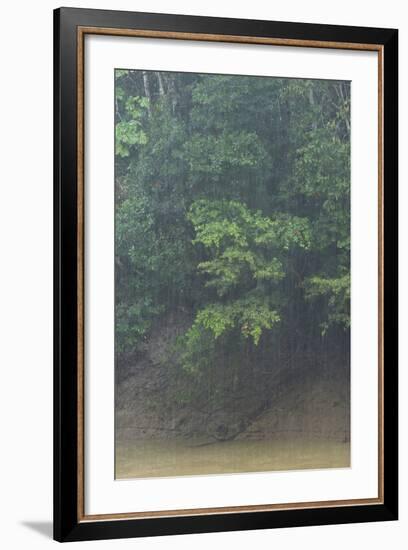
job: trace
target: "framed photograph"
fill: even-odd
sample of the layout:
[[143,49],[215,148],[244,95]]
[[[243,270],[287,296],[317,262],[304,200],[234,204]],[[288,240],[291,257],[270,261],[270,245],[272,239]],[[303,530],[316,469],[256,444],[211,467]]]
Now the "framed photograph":
[[54,75],[55,97],[55,284],[54,539],[65,541],[390,520],[397,517],[397,30],[63,8],[55,11]]

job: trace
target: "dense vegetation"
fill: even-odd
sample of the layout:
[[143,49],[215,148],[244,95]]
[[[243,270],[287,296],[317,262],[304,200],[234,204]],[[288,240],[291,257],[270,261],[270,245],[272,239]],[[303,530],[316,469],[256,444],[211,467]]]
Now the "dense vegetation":
[[156,332],[169,325],[178,326],[177,337],[166,349],[165,365],[172,370],[175,387],[172,397],[180,404],[193,402],[198,406],[212,408],[234,395],[267,388],[271,373],[282,370],[295,355],[300,366],[311,366],[324,345],[334,350],[348,345],[350,314],[350,88],[348,82],[198,74],[116,70],[116,94],[116,344],[118,369],[141,356]]

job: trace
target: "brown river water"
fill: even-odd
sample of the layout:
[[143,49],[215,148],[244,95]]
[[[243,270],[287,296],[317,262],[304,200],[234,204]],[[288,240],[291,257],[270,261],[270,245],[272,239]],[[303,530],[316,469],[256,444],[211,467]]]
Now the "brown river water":
[[298,470],[307,469],[341,468],[350,467],[350,444],[341,442],[324,440],[291,440],[279,439],[254,441],[250,440],[234,440],[200,445],[180,440],[140,440],[136,442],[118,444],[116,450],[116,479],[192,475]]

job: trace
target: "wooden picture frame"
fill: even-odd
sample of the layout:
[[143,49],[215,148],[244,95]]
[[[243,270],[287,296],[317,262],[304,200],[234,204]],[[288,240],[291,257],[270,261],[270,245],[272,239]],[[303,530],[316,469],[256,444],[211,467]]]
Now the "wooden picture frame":
[[[397,173],[398,151],[397,117],[398,105],[398,32],[393,29],[384,29],[142,13],[65,8],[54,11],[54,350],[54,538],[59,541],[66,541],[271,528],[280,527],[394,520],[398,518],[397,375]],[[84,314],[86,290],[84,280],[84,232],[88,231],[84,211],[84,199],[86,152],[84,145],[84,39],[91,35],[147,38],[153,40],[195,41],[303,48],[374,52],[378,58],[378,302],[378,492],[377,497],[250,505],[244,501],[237,506],[172,509],[127,513],[90,514],[86,512],[84,455],[87,433],[84,429],[85,402],[84,375],[86,368],[84,349]]]

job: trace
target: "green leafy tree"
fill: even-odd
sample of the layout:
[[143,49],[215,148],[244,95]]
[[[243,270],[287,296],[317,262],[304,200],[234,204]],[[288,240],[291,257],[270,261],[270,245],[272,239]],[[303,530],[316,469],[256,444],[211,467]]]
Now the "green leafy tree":
[[281,348],[293,350],[301,347],[318,358],[324,337],[342,345],[347,341],[350,322],[350,85],[346,82],[238,76],[116,70],[115,270],[116,338],[120,365],[132,353],[143,353],[154,331],[172,323],[184,328],[169,362],[174,367],[175,377],[184,377],[183,395],[194,401],[202,393],[203,379],[212,380],[211,395],[221,400],[236,389],[254,384],[257,392],[266,384],[265,374],[282,367]]

